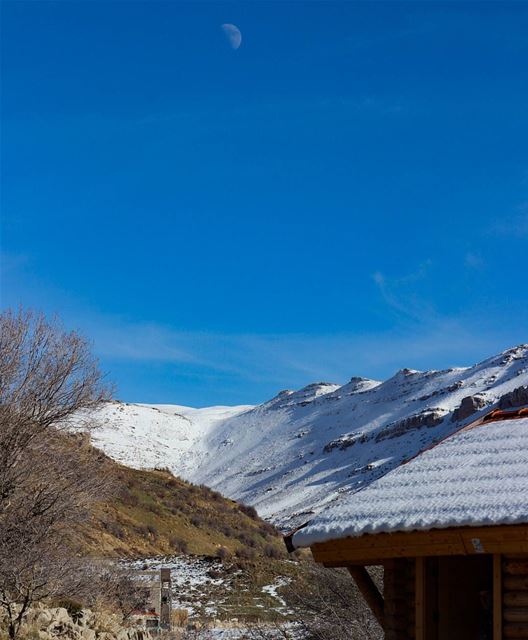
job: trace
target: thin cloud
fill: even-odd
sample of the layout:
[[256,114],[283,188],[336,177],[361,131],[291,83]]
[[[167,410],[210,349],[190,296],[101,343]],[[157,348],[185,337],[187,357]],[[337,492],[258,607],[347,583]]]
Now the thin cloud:
[[279,391],[282,386],[295,387],[319,380],[342,383],[354,375],[384,377],[404,366],[419,368],[428,367],[439,362],[451,365],[464,365],[506,346],[492,334],[476,335],[471,324],[449,319],[443,319],[423,326],[418,332],[414,327],[375,333],[323,335],[287,334],[271,334],[267,335],[178,332],[154,325],[124,324],[105,326],[104,320],[98,319],[93,337],[97,353],[106,360],[164,362],[193,368],[197,377],[218,373],[231,378],[258,383],[273,383]]
[[[119,370],[121,364],[128,363],[133,370],[148,372],[152,365],[171,365],[172,376],[191,379],[198,395],[203,388],[205,403],[209,397],[211,380],[215,380],[216,390],[226,390],[226,398],[235,403],[240,400],[263,401],[282,388],[298,388],[314,381],[345,382],[355,374],[382,380],[404,366],[419,369],[470,364],[507,347],[516,339],[520,342],[526,339],[519,329],[513,331],[502,325],[486,327],[484,318],[460,317],[456,319],[440,316],[418,297],[414,289],[428,276],[429,263],[425,263],[416,270],[400,278],[390,278],[378,270],[372,277],[394,317],[393,329],[319,334],[289,333],[262,334],[185,331],[155,322],[134,322],[127,318],[99,312],[42,282],[32,281],[29,288],[19,273],[9,275],[15,295],[3,303],[18,304],[19,297],[50,312],[60,308],[65,326],[78,329],[92,341],[94,349],[111,378],[113,369]],[[185,403],[185,395],[177,400]]]
[[400,277],[389,277],[380,271],[377,271],[371,276],[384,301],[391,311],[401,318],[417,322],[430,321],[436,317],[436,312],[431,303],[416,293],[416,284],[426,279],[432,264],[432,260],[427,260],[419,265],[415,271]]

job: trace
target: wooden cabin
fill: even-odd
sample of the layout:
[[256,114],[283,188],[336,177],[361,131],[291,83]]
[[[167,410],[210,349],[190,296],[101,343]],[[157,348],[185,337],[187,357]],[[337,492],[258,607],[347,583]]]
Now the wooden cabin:
[[[495,412],[449,437],[355,493],[340,499],[308,523],[289,536],[287,542],[291,548],[309,547],[316,561],[328,567],[347,567],[381,626],[387,640],[491,640],[528,639],[528,415],[526,410]],[[384,593],[378,590],[366,569],[369,565],[384,566]]]

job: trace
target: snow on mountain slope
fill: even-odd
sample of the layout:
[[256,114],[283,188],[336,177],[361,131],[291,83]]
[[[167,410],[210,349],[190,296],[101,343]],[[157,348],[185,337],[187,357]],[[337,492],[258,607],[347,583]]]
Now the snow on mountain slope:
[[98,427],[93,436],[93,442],[112,458],[134,468],[169,468],[182,477],[189,478],[196,467],[208,453],[204,448],[206,433],[222,422],[254,407],[250,406],[228,407],[211,407],[204,409],[197,409],[175,405],[147,405],[116,402],[109,402],[96,415]]
[[317,382],[296,392],[284,391],[271,400],[255,407],[216,407],[196,409],[174,405],[141,405],[110,403],[100,412],[103,426],[94,439],[96,445],[121,462],[136,467],[163,466],[193,482],[206,484],[233,498],[254,505],[262,516],[287,527],[300,523],[327,504],[348,493],[353,492],[489,410],[501,397],[517,388],[528,385],[528,345],[520,345],[472,367],[422,372],[404,368],[384,383],[356,377],[343,386]]

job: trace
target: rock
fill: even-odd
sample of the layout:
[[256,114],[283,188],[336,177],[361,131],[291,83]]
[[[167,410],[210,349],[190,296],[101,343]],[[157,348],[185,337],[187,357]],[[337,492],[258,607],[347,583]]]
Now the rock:
[[130,630],[123,628],[117,634],[116,639],[119,640],[129,640],[130,634]]
[[96,638],[96,634],[94,630],[90,628],[86,627],[83,627],[80,633],[82,640],[95,640]]
[[38,629],[44,630],[48,628],[52,622],[52,615],[50,611],[45,609],[35,611],[35,616],[34,614],[33,622]]
[[95,615],[92,611],[88,609],[84,609],[83,612],[83,617],[84,625],[89,627],[93,627],[94,625]]
[[473,396],[468,396],[463,398],[459,407],[453,412],[451,420],[453,422],[464,420],[472,415],[477,411],[487,406],[488,400],[480,395],[475,395]]
[[148,631],[130,627],[123,627],[120,619],[117,615],[100,612],[93,612],[87,609],[81,611],[82,624],[76,624],[65,608],[47,608],[42,605],[37,605],[28,612],[26,624],[38,629],[30,636],[35,640],[73,640],[153,640]]
[[528,386],[521,386],[508,393],[502,396],[499,401],[499,408],[504,409],[521,407],[528,404]]
[[419,413],[389,424],[378,433],[375,439],[378,442],[388,439],[401,436],[408,432],[416,430],[424,427],[429,428],[437,426],[443,421],[446,410],[441,408],[435,408],[433,409],[427,409]]
[[325,445],[323,450],[325,453],[329,453],[333,450],[338,448],[343,451],[353,446],[358,442],[363,444],[368,441],[368,436],[366,434],[356,433],[349,434],[344,434],[333,440],[329,442]]
[[60,625],[67,625],[72,623],[72,620],[67,610],[63,607],[59,607],[54,609],[50,609],[49,611],[52,617],[51,623],[55,626]]
[[345,450],[348,448],[353,446],[358,440],[353,436],[343,435],[331,441],[326,444],[323,449],[324,453],[329,453],[335,449]]

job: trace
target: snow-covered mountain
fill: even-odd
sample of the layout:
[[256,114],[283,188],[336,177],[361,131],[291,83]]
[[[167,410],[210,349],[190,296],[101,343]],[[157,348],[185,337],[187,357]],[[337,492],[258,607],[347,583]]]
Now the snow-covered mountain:
[[296,391],[283,391],[269,401],[257,406],[219,407],[196,409],[175,405],[154,405],[109,403],[100,412],[101,427],[94,436],[94,443],[116,460],[133,467],[167,467],[187,480],[208,485],[235,499],[254,505],[261,515],[287,528],[306,520],[315,512],[345,493],[353,492],[496,406],[528,405],[528,344],[511,349],[471,367],[421,372],[404,368],[384,382],[355,377],[343,386],[320,382]]

